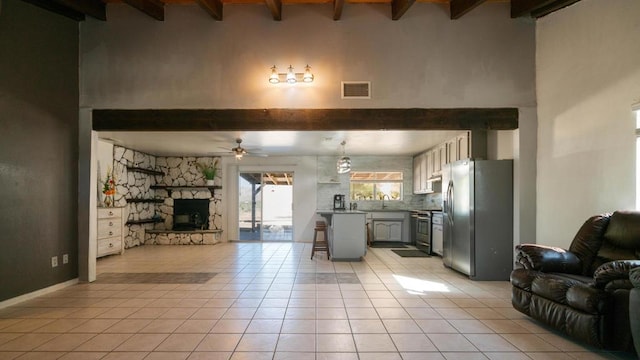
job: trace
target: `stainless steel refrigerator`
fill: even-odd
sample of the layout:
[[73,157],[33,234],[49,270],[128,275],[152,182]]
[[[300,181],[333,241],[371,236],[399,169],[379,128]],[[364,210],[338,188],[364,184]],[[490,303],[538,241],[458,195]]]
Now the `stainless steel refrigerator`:
[[443,225],[444,238],[443,259],[444,265],[467,275],[473,280],[508,280],[513,266],[513,160],[474,160],[466,159],[447,164],[442,171],[444,224]]

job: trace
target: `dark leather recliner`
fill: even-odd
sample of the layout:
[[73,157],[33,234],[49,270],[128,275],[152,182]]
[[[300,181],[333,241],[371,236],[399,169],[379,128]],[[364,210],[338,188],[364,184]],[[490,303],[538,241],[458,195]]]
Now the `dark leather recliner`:
[[512,293],[512,303],[515,309],[565,333],[574,338],[596,347],[612,350],[634,352],[634,348],[629,319],[629,294],[633,286],[629,278],[630,270],[640,266],[640,212],[618,211],[611,214],[593,216],[582,225],[571,244],[569,250],[532,244],[516,245],[516,269],[511,273]]

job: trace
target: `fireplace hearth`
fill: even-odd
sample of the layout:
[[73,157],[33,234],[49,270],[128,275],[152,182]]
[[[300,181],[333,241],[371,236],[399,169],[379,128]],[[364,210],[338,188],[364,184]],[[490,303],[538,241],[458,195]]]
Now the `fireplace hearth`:
[[174,199],[173,230],[179,231],[207,230],[209,226],[209,199]]

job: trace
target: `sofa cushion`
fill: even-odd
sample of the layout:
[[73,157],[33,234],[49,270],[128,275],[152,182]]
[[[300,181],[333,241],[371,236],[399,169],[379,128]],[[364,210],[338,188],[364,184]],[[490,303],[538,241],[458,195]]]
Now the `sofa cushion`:
[[603,237],[611,216],[611,214],[605,214],[601,215],[597,215],[590,218],[583,224],[576,234],[570,246],[569,251],[577,255],[582,260],[582,275],[587,276],[591,276],[596,267],[593,267],[592,264],[596,257],[603,241]]
[[582,284],[588,285],[592,280],[591,278],[579,276],[578,275],[568,276],[568,274],[554,273],[538,273],[533,280],[531,286],[531,291],[534,294],[559,303],[568,305],[567,293],[571,287]]

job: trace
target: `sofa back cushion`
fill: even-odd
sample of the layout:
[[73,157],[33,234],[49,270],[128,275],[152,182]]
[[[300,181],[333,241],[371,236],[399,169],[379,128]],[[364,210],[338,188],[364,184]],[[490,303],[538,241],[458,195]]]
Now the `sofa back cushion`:
[[633,260],[640,259],[640,212],[624,211],[616,211],[611,215],[609,223],[604,234],[604,238],[602,244],[592,265],[594,272],[596,268],[604,263],[615,260]]
[[580,228],[574,238],[570,246],[569,250],[577,256],[582,261],[582,276],[592,276],[597,266],[593,266],[595,260],[598,256],[598,253],[602,246],[604,239],[604,235],[610,220],[611,214],[604,214],[590,217]]

